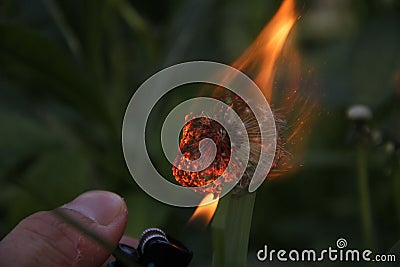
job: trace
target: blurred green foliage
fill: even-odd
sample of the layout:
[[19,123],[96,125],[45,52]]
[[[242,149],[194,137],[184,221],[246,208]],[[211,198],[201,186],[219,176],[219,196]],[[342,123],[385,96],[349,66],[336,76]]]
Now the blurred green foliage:
[[[151,198],[139,189],[127,171],[121,149],[121,125],[125,108],[134,91],[146,78],[166,66],[189,60],[210,60],[229,63],[240,55],[279,7],[280,1],[173,0],[165,1],[110,0],[100,1],[92,0],[76,1],[54,0],[31,1],[25,0],[3,0],[0,5],[0,236],[4,236],[20,219],[40,209],[51,209],[68,201],[85,190],[102,189],[114,191],[125,197],[130,211],[127,233],[136,236],[147,227],[159,226],[188,243],[195,251],[194,266],[208,266],[211,261],[210,229],[182,229],[193,210],[167,206]],[[372,142],[368,147],[368,170],[370,179],[375,251],[382,253],[390,249],[400,237],[400,175],[399,166],[400,120],[400,2],[396,0],[344,1],[304,0],[297,3],[302,16],[296,27],[296,38],[304,69],[313,69],[314,84],[301,84],[316,89],[319,105],[318,114],[301,169],[290,176],[265,183],[258,193],[251,232],[249,260],[251,266],[259,266],[254,253],[266,243],[272,248],[325,248],[333,245],[337,238],[346,237],[352,247],[363,247],[357,187],[355,148],[348,138],[351,124],[345,117],[348,105],[362,103],[370,106],[375,114],[370,127],[382,137],[378,145]],[[158,143],[157,136],[150,137]],[[180,100],[177,95],[172,102]]]

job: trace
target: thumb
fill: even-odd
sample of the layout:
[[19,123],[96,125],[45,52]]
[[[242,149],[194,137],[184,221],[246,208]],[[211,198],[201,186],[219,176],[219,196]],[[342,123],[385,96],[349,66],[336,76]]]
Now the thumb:
[[[58,266],[100,266],[108,257],[110,253],[83,233],[77,230],[50,211],[45,211],[33,214],[22,221],[0,242],[0,259],[2,262],[2,266],[19,266],[23,267],[28,266],[37,267]],[[77,222],[85,229],[96,234],[111,245],[115,247],[121,238],[125,229],[127,220],[127,208],[124,201],[116,194],[104,191],[91,191],[81,195],[71,202],[59,208],[58,211]]]

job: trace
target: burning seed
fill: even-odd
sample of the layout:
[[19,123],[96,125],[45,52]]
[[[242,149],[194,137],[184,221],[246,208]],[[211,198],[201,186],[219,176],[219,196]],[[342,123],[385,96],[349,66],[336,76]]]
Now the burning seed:
[[[239,140],[243,140],[248,137],[250,146],[250,157],[245,172],[237,186],[237,190],[242,190],[247,188],[257,166],[262,149],[269,151],[268,147],[262,148],[260,127],[257,120],[245,102],[239,97],[231,93],[226,93],[218,98],[225,103],[232,103],[231,106],[244,123],[247,132],[243,132],[239,130],[235,132],[235,138],[230,137],[224,127],[215,120],[208,118],[197,118],[190,120],[190,115],[186,116],[187,122],[183,129],[183,134],[180,143],[180,149],[186,160],[182,161],[178,156],[175,161],[172,170],[174,176],[177,182],[184,186],[195,187],[207,185],[213,182],[224,173],[230,161],[233,160],[233,167],[228,174],[224,175],[224,181],[229,182],[239,175],[239,171],[243,165],[240,158],[236,156],[231,158],[232,151],[235,150],[238,154],[245,153],[240,143],[235,144],[231,143],[230,139]],[[212,139],[216,146],[217,150],[216,156],[212,164],[207,168],[199,172],[181,171],[174,166],[191,164],[191,161],[200,158],[199,143],[203,138],[208,138]],[[284,151],[283,147],[284,145],[281,141],[277,147],[273,166],[276,167],[280,158],[282,157]],[[220,187],[218,184],[215,188],[207,188],[207,192],[219,193]],[[226,123],[233,123],[229,118]],[[227,114],[223,111],[216,114]],[[206,154],[209,150],[206,147]],[[278,137],[278,141],[283,140]]]

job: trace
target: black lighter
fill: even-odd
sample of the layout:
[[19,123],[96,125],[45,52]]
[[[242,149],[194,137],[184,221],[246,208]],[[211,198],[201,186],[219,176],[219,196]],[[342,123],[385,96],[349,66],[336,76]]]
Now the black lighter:
[[168,235],[167,235],[161,230],[157,228],[149,228],[142,233],[137,248],[124,244],[120,243],[114,253],[115,259],[108,262],[108,267],[126,267],[135,266],[158,267],[184,267],[188,266],[192,258],[193,254],[191,250],[187,248],[184,244]]

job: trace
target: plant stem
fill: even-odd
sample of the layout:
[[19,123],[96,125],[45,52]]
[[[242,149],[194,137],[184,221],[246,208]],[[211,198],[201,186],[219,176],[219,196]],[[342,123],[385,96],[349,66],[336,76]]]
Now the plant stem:
[[360,201],[361,216],[362,222],[364,240],[366,245],[369,249],[373,249],[372,232],[371,206],[370,201],[370,195],[369,182],[367,170],[367,160],[366,147],[364,143],[360,141],[357,146],[357,163],[358,181]]
[[250,230],[252,220],[252,216],[255,200],[256,193],[246,194],[243,195],[231,194],[222,199],[215,218],[212,225],[213,231],[213,244],[214,248],[213,263],[213,267],[222,267],[226,266],[235,267],[242,267],[247,266],[247,256]]
[[400,227],[400,166],[398,166],[398,159],[397,159],[393,175],[393,183],[394,195],[395,205],[398,223]]
[[62,35],[65,39],[68,46],[71,51],[78,60],[81,58],[82,47],[79,39],[71,27],[68,23],[64,15],[57,2],[53,0],[43,0],[43,5],[47,8],[49,13],[53,18],[56,24],[60,30]]

